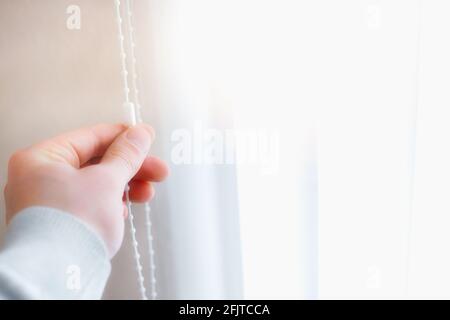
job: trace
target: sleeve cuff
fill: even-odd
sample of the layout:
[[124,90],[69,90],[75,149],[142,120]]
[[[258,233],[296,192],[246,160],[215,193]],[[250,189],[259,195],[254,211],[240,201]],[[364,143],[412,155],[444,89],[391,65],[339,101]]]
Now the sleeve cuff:
[[0,256],[0,273],[6,273],[10,275],[9,287],[18,292],[19,298],[57,299],[97,299],[101,297],[105,285],[111,269],[106,247],[102,239],[82,221],[70,214],[56,209],[44,207],[31,207],[23,210],[14,217],[7,231],[3,250]]

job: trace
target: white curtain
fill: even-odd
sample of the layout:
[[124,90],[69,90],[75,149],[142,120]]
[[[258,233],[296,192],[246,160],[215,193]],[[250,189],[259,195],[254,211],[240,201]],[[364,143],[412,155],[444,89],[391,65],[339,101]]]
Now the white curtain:
[[[291,43],[278,38],[296,36],[297,15],[292,13],[287,17],[288,10],[283,6],[273,13],[272,2],[259,3],[259,12],[248,26],[247,21],[255,6],[255,2],[191,1],[152,1],[147,9],[148,24],[142,25],[140,42],[149,44],[149,54],[141,56],[144,92],[144,116],[157,126],[158,144],[155,153],[170,161],[172,174],[169,180],[157,188],[158,195],[153,204],[156,239],[158,290],[160,298],[290,298],[315,297],[317,289],[316,269],[317,249],[316,185],[314,116],[308,103],[313,93],[306,88],[296,91],[304,85],[308,87],[308,79],[301,74],[304,68],[310,68],[298,42]],[[189,154],[179,163],[177,149],[189,139]],[[267,25],[266,20],[274,14],[282,26]],[[215,147],[216,154],[211,159],[209,149]],[[284,62],[281,55],[289,54]]]

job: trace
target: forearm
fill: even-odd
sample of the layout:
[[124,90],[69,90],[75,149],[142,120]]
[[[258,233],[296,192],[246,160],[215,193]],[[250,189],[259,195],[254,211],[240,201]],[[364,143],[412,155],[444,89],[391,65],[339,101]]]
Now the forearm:
[[98,299],[102,296],[103,290],[110,272],[110,264],[105,246],[102,240],[80,220],[69,214],[58,210],[42,207],[31,207],[17,214],[11,222],[7,231],[4,245],[0,252],[0,299]]

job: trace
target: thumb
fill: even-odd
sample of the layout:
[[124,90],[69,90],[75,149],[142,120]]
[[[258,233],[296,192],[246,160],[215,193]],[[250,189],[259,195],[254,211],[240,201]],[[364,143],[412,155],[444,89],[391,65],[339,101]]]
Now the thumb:
[[120,183],[124,185],[127,184],[138,171],[149,152],[151,144],[154,138],[154,132],[153,128],[145,124],[140,124],[129,128],[114,140],[112,144],[107,149],[101,161],[100,165],[109,167],[112,171],[112,175],[116,176]]

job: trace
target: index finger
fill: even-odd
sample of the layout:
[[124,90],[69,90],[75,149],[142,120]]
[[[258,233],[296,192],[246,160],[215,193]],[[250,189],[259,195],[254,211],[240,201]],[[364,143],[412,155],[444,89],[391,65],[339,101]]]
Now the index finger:
[[42,156],[44,160],[53,160],[65,162],[76,168],[80,168],[84,164],[93,158],[102,156],[114,139],[129,127],[124,124],[100,124],[92,127],[83,128],[63,134],[40,143],[31,148],[35,150]]

